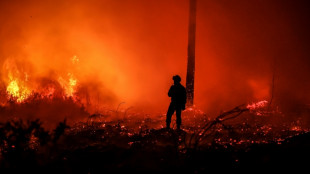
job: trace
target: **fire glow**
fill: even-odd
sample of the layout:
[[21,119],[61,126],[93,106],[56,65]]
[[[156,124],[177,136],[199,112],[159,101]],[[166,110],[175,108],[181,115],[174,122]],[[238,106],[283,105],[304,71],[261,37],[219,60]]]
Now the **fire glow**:
[[30,94],[29,90],[25,87],[19,85],[17,80],[12,80],[7,87],[7,91],[9,96],[13,98],[16,98],[17,102],[21,102],[25,100]]
[[[0,2],[0,7],[5,15],[0,17],[3,25],[0,30],[0,36],[2,40],[0,47],[0,61],[2,69],[0,73],[1,103],[9,103],[2,98],[21,103],[37,95],[41,98],[70,98],[83,101],[85,105],[93,105],[96,111],[104,105],[109,105],[115,108],[120,102],[126,102],[126,108],[134,107],[129,111],[157,113],[165,113],[170,100],[166,94],[172,82],[171,76],[178,73],[182,78],[181,84],[186,84],[186,66],[188,37],[188,1],[159,1],[155,3],[143,1],[126,2],[84,1],[66,3],[62,1],[56,0],[50,3],[42,3],[30,2],[25,3],[9,2]],[[242,3],[238,6],[233,6],[241,13],[236,13],[226,6],[218,5],[225,2],[201,1],[197,10],[196,70],[195,75],[195,104],[198,108],[211,115],[215,115],[221,111],[251,101],[262,101],[255,104],[250,102],[246,107],[259,115],[264,113],[253,111],[263,109],[271,103],[281,109],[293,110],[309,100],[308,92],[309,84],[305,79],[309,76],[309,70],[299,65],[306,65],[301,50],[287,53],[285,58],[281,57],[282,51],[292,47],[282,43],[293,43],[297,48],[302,48],[299,41],[292,32],[294,27],[281,15],[281,10],[274,14],[275,7],[279,5],[271,3],[267,6],[262,2],[250,7],[253,11],[246,11],[247,15],[243,15],[248,6]],[[250,20],[263,17],[254,11],[261,10],[260,6],[268,9],[264,12],[266,16],[273,16],[267,20]],[[274,33],[278,28],[282,31]],[[283,25],[291,26],[286,29]]]
[[[308,166],[309,162],[304,160],[308,158],[310,130],[310,92],[310,75],[309,42],[310,38],[309,11],[310,6],[306,2],[286,0],[278,1],[251,1],[158,0],[154,1],[138,0],[40,0],[0,0],[0,167],[12,172],[24,169],[24,173],[61,173],[65,172],[78,173],[160,173],[167,171],[194,173],[206,173],[215,169],[246,169],[268,171],[270,167],[276,169],[291,167],[299,170],[301,165]],[[173,113],[170,129],[167,123],[167,110],[169,106],[178,112],[178,102],[174,102],[174,98],[178,99],[178,89],[171,98],[167,94],[170,86],[174,83],[172,77],[178,74],[181,78],[181,84],[186,86],[187,96],[186,108],[182,108],[181,119]]]
[[253,110],[265,107],[268,103],[268,101],[264,100],[260,101],[255,103],[249,104],[247,106],[248,109]]
[[[34,83],[36,83],[28,79],[28,77],[27,73],[23,73],[26,74],[27,79],[20,79],[16,77],[13,77],[10,73],[9,77],[9,81],[6,88],[7,96],[9,100],[11,100],[15,101],[19,103],[23,102],[28,99],[31,95],[38,94],[42,97],[54,97],[56,90],[51,84],[47,84],[47,86],[44,86],[43,89],[38,88],[31,88],[26,84]],[[64,93],[63,97],[75,97],[77,86],[78,88],[78,81],[74,76],[72,73],[68,73],[66,78],[64,78],[60,76],[57,81],[61,86]],[[32,86],[36,86],[34,85],[32,84]]]

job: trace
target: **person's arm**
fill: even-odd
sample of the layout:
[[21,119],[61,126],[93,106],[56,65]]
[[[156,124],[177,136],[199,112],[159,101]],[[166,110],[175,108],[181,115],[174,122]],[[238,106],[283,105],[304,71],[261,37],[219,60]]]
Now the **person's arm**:
[[173,88],[172,90],[173,86],[171,86],[168,92],[168,96],[171,97],[172,95],[172,94]]

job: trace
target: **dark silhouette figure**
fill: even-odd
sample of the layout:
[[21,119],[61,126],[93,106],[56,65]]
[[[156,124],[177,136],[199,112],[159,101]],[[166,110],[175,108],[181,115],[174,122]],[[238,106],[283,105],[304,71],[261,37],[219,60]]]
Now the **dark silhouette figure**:
[[170,104],[167,112],[166,125],[168,129],[170,128],[171,118],[175,111],[176,113],[176,117],[177,129],[180,129],[181,123],[181,111],[185,109],[186,99],[186,90],[184,86],[180,83],[181,79],[179,75],[175,75],[174,77],[173,75],[174,85],[171,86],[168,93],[168,96],[171,97],[171,102]]

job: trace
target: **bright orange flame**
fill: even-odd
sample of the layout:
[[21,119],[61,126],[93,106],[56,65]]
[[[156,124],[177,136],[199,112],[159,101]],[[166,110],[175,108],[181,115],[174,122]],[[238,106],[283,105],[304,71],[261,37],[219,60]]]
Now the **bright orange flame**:
[[16,98],[17,103],[18,102],[22,102],[29,97],[31,92],[30,91],[26,86],[21,85],[21,84],[18,80],[11,77],[10,76],[10,81],[8,85],[6,90],[10,97]]
[[[76,92],[77,84],[77,80],[74,75],[73,73],[68,73],[67,76],[68,76],[68,80],[66,80],[61,77],[59,78],[59,82],[62,86],[65,91],[65,95],[68,97],[73,97]],[[79,63],[79,59],[75,54],[71,59],[72,64],[74,65]]]
[[68,97],[73,97],[76,91],[77,84],[77,80],[78,79],[74,78],[73,74],[69,73],[68,74],[69,79],[67,80],[63,79],[65,78],[59,77],[59,82],[62,86],[65,92],[65,95]]
[[[16,62],[10,59],[6,63],[6,72],[4,72],[8,74],[8,79],[6,87],[6,91],[8,95],[8,99],[13,100],[19,103],[23,102],[32,95],[36,93],[43,97],[53,98],[56,93],[56,87],[51,84],[44,84],[48,86],[42,87],[35,78],[28,78],[34,74],[29,74],[24,71],[24,67],[18,67]],[[76,93],[78,85],[78,81],[74,74],[75,73],[67,73],[67,77],[60,76],[57,81],[62,88],[63,93],[63,97],[74,97]],[[80,59],[76,56],[74,56],[70,59],[73,65],[78,63]]]

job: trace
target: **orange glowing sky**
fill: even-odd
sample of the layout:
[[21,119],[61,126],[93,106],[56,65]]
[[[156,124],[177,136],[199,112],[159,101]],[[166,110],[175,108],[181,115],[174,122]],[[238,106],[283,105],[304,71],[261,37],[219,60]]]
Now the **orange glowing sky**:
[[[58,0],[9,0],[0,2],[0,57],[2,86],[8,85],[7,68],[8,61],[14,62],[9,64],[19,71],[29,73],[29,83],[38,81],[43,78],[52,78],[65,77],[69,73],[73,73],[80,85],[84,85],[92,92],[91,96],[99,98],[101,104],[114,105],[126,101],[126,105],[149,111],[165,112],[169,102],[167,91],[172,83],[172,75],[181,74],[183,85],[185,83],[187,51],[188,13],[188,0],[68,0],[64,1]],[[275,102],[284,108],[310,102],[310,96],[308,91],[310,84],[308,78],[310,74],[309,45],[310,36],[309,13],[310,5],[305,1],[294,2],[289,0],[253,1],[241,0],[237,1],[223,0],[214,1],[208,0],[197,0],[197,20],[195,104],[207,112],[218,112],[240,104],[258,100],[270,99],[272,77],[275,73]],[[75,56],[79,58],[79,64],[73,64],[71,60]]]

